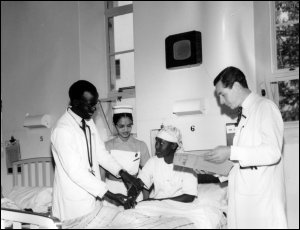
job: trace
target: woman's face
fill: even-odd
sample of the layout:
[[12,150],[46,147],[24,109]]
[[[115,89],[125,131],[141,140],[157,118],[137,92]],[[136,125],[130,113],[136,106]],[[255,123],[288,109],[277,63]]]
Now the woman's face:
[[128,139],[130,136],[132,128],[133,123],[131,119],[128,117],[121,117],[115,126],[119,137],[123,140],[128,140]]

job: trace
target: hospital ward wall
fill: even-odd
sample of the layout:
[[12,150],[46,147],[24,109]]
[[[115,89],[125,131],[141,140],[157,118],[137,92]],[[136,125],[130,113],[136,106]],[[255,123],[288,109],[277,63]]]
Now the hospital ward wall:
[[[99,90],[100,97],[106,97],[107,91],[105,45],[104,2],[28,2],[1,1],[1,91],[3,119],[2,123],[1,150],[1,184],[6,195],[12,187],[12,174],[7,174],[6,159],[3,141],[8,141],[12,135],[20,141],[21,159],[40,157],[46,157],[51,156],[50,145],[50,137],[51,129],[45,128],[27,128],[23,127],[24,120],[27,113],[34,115],[49,113],[53,125],[64,112],[69,102],[68,95],[68,90],[71,84],[80,79],[86,79],[94,83]],[[101,116],[99,115],[95,119],[98,126],[100,126],[99,130],[103,130]]]

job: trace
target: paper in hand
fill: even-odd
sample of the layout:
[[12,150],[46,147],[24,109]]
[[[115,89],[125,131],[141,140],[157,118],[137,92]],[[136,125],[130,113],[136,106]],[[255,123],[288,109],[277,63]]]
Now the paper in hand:
[[206,152],[211,151],[209,150],[200,150],[202,151],[197,151],[180,153],[176,153],[174,157],[174,161],[173,162],[175,166],[187,167],[188,168],[206,171],[217,174],[225,176],[227,176],[233,166],[232,162],[228,160],[220,164],[207,161],[203,157]]

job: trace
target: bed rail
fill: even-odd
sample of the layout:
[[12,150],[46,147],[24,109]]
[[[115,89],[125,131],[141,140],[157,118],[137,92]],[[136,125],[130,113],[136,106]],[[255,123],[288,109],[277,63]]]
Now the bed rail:
[[7,224],[12,225],[13,230],[14,229],[21,229],[22,227],[27,228],[34,229],[38,228],[43,229],[61,229],[61,222],[56,218],[51,218],[47,216],[36,213],[32,213],[24,211],[11,209],[1,208],[1,229],[5,229],[3,228],[8,227],[10,228],[12,226],[6,226]]
[[[47,186],[47,178],[51,178],[50,179],[48,186],[52,186],[53,184],[54,173],[53,158],[51,157],[40,157],[38,158],[33,158],[21,160],[14,162],[13,163],[13,186],[21,185],[22,186]],[[20,176],[18,171],[19,167],[21,169]],[[20,179],[21,184],[20,182],[19,184],[19,178]],[[21,176],[21,180],[19,177]]]

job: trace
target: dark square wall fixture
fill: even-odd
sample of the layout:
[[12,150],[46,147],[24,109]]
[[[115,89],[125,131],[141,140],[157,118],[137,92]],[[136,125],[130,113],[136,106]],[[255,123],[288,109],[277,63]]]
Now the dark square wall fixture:
[[202,63],[202,51],[201,32],[197,31],[192,31],[168,36],[165,40],[166,63],[166,68],[169,69],[187,67],[198,65]]

